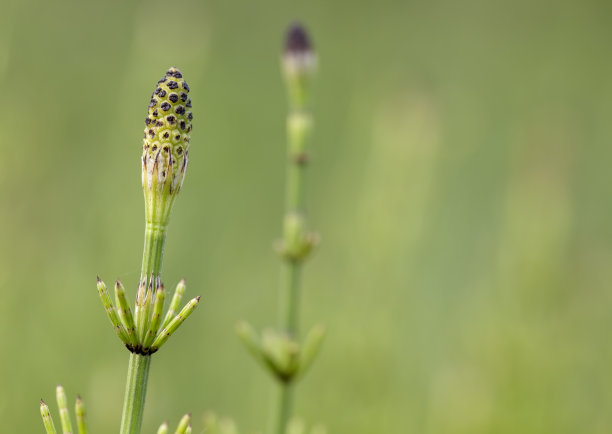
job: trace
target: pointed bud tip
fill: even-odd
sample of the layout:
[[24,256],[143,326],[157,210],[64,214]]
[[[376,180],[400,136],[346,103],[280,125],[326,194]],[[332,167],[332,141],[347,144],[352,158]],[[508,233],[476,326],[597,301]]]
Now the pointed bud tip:
[[179,284],[186,285],[186,280],[187,279],[183,278],[179,281]]
[[309,51],[313,48],[308,34],[306,30],[302,24],[298,22],[293,22],[289,27],[286,34],[285,47],[285,53],[301,53]]
[[201,297],[202,296],[198,296],[195,298],[196,302],[199,302]]
[[182,74],[180,70],[176,67],[173,66],[169,68],[166,73],[166,76],[171,77],[178,78],[182,78]]
[[46,405],[43,399],[41,397],[40,402],[41,406],[45,406]]
[[101,279],[99,275],[97,277],[97,282],[100,283],[101,281]]

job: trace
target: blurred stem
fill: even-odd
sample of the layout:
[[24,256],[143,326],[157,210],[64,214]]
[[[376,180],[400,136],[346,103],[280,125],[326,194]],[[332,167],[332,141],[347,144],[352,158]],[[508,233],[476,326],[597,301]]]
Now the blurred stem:
[[301,277],[301,264],[294,261],[288,261],[283,265],[280,301],[280,325],[286,333],[293,337],[297,337],[298,333],[299,309],[300,275]]
[[[297,144],[290,144],[289,148],[290,150],[288,157],[289,159],[286,177],[287,175],[286,196],[286,209],[287,213],[292,212],[302,213],[304,209],[304,184],[305,170],[307,166],[307,163],[298,161],[303,151],[302,149],[301,143]],[[295,140],[295,134],[289,134],[289,140]],[[290,124],[287,128],[294,128],[294,126]]]
[[85,410],[83,402],[79,395],[76,400],[75,409],[76,416],[77,422],[78,434],[87,434],[88,432],[86,423],[85,418]]
[[[151,357],[131,353],[129,361],[120,434],[140,434],[144,409]],[[147,280],[152,276],[154,280],[160,275],[166,231],[166,226],[147,222],[145,230],[145,238],[141,276],[141,280]],[[154,284],[151,290],[156,290]]]
[[[284,266],[282,272],[280,314],[281,326],[286,333],[297,338],[298,330],[299,290],[301,265],[294,261],[287,261]],[[275,425],[273,434],[285,434],[291,417],[293,402],[293,387],[290,379],[287,381],[279,381],[275,399],[274,408],[275,413],[273,417]]]
[[[292,107],[288,116],[287,131],[287,143],[288,147],[286,177],[284,235],[283,243],[286,249],[293,250],[299,244],[303,242],[304,233],[305,193],[305,174],[307,163],[304,137],[308,134],[295,134],[295,129],[303,129],[303,125],[296,125],[291,119],[300,118],[304,115],[302,108]],[[279,311],[280,327],[291,337],[298,338],[298,320],[300,283],[302,258],[286,257],[284,261],[281,278],[279,305]]]
[[281,382],[278,386],[275,397],[276,401],[274,407],[276,412],[275,417],[276,425],[274,429],[274,434],[286,434],[288,424],[291,417],[293,402],[293,387],[291,383]]
[[[291,119],[303,115],[302,108],[291,106],[288,119],[287,142],[288,147],[285,201],[284,240],[285,249],[291,249],[296,246],[296,241],[302,244],[305,230],[304,225],[304,184],[305,172],[307,165],[305,155],[305,144],[304,135],[295,133],[296,124]],[[297,339],[299,332],[299,304],[302,260],[294,257],[286,257],[283,264],[280,288],[279,307],[280,328],[292,338]],[[273,434],[286,434],[287,426],[291,417],[293,404],[293,391],[292,378],[285,381],[279,381],[278,389],[274,404],[273,427]],[[298,128],[302,128],[301,124]]]

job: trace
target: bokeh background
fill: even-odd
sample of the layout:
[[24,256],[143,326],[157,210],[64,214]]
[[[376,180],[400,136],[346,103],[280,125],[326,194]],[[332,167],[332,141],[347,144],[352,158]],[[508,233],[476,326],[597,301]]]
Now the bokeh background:
[[323,422],[333,434],[612,433],[612,171],[612,55],[612,6],[604,1],[539,0],[331,1],[292,2],[202,1],[168,2],[2,0],[0,20],[0,78],[2,97],[0,132],[0,432],[43,433],[37,405],[41,397],[54,404],[54,385],[63,383],[72,401],[79,392],[87,403],[92,433],[118,432],[128,355],[112,331],[97,295],[94,278],[122,279],[133,296],[139,273],[143,235],[143,203],[140,182],[141,136],[152,87],[170,65],[180,66],[192,89],[194,126],[188,174],[171,219],[163,277],[167,287],[186,276],[189,296],[203,295],[199,309],[153,360],[144,429],[151,433],[164,420],[177,421],[185,411],[193,412],[195,432],[201,432],[201,413],[208,408],[235,419],[243,433],[259,432],[267,423],[272,382],[241,347],[232,328],[242,318],[261,328],[275,323],[279,263],[270,246],[279,235],[283,205],[285,97],[279,67],[282,36],[289,21],[300,19],[310,28],[321,63],[316,84],[316,127],[308,196],[310,225],[322,234],[323,243],[305,271],[302,328],[323,322],[329,331],[321,356],[300,385],[296,412],[310,423]]

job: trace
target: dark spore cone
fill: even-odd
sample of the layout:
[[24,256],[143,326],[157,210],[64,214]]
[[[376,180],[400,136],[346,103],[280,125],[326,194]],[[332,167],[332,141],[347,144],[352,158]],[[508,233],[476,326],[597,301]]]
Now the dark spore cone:
[[[164,78],[158,81],[149,104],[148,115],[145,120],[145,134],[143,148],[143,187],[152,191],[156,188],[163,190],[168,179],[171,194],[177,193],[183,181],[186,166],[190,140],[191,124],[193,117],[191,110],[191,100],[188,95],[189,89],[180,71],[173,67],[166,72]],[[164,152],[160,152],[163,148]]]
[[286,37],[285,48],[285,53],[300,53],[309,51],[313,48],[308,34],[305,28],[298,22],[294,22],[296,23],[291,24],[287,31]]

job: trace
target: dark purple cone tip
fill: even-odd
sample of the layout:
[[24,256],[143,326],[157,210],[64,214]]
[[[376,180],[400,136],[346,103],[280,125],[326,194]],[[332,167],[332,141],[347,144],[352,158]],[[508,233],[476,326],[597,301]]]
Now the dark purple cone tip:
[[287,31],[286,36],[285,49],[285,53],[292,54],[298,54],[310,51],[312,49],[312,45],[309,37],[304,27],[300,23],[296,22],[291,24]]

